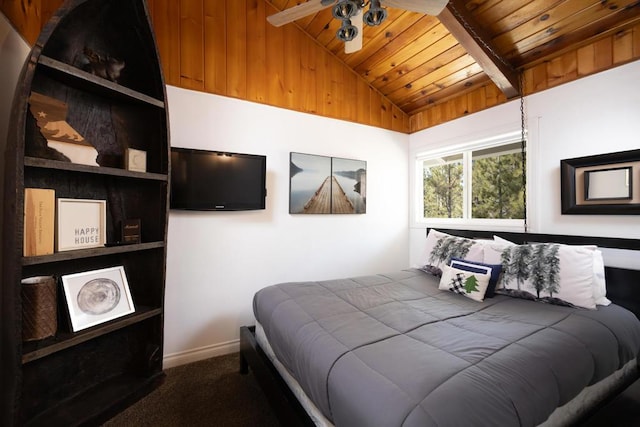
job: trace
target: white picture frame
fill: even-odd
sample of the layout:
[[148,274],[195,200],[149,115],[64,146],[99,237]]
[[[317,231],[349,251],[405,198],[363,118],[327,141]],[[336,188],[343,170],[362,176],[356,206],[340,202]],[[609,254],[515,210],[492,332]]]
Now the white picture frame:
[[147,155],[146,151],[129,148],[126,149],[125,157],[126,169],[130,171],[141,172],[147,172],[147,165],[146,163],[147,159]]
[[104,246],[106,242],[106,200],[81,199],[59,198],[57,202],[57,236],[56,240],[57,244],[56,248],[58,252],[71,250],[91,248]]
[[123,265],[102,269],[65,275],[61,278],[72,331],[75,332],[98,325],[135,312],[135,308]]

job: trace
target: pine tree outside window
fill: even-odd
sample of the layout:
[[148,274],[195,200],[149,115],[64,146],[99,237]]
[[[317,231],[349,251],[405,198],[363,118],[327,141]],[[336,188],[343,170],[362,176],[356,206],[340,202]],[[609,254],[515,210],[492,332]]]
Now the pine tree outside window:
[[417,171],[422,175],[418,182],[420,196],[417,215],[418,221],[427,222],[431,224],[450,224],[455,225],[492,224],[508,227],[518,227],[524,224],[524,193],[521,139],[512,134],[510,137],[477,144],[470,144],[460,149],[430,153],[423,153],[417,156]]
[[522,156],[520,142],[471,152],[472,197],[471,218],[511,219],[524,219],[524,212],[522,170]]
[[460,153],[456,155],[433,159],[424,160],[423,175],[423,196],[424,216],[434,218],[463,218],[463,200],[464,196],[463,177],[463,157]]

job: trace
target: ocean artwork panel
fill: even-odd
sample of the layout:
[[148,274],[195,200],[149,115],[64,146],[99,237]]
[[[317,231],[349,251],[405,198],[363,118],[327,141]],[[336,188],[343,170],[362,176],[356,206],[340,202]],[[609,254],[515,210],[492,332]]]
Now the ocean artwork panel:
[[366,161],[299,153],[290,153],[290,196],[289,213],[294,214],[366,214]]

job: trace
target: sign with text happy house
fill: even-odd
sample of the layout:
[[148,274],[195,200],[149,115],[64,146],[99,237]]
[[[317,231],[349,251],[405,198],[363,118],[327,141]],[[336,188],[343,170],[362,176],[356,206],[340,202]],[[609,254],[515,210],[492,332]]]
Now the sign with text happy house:
[[58,229],[57,250],[61,251],[90,248],[103,246],[106,242],[106,200],[78,199],[58,199],[58,200]]

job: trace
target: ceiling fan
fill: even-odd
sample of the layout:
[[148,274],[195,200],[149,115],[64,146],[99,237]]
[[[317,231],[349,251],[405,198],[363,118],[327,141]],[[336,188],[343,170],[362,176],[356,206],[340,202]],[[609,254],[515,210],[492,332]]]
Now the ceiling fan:
[[[345,53],[351,53],[362,49],[362,31],[363,21],[366,25],[373,26],[379,25],[386,19],[387,11],[380,6],[382,2],[387,6],[435,16],[441,13],[449,0],[313,0],[309,0],[293,7],[267,17],[268,22],[277,27],[318,12],[332,6],[333,16],[343,22],[335,37],[345,42]],[[364,11],[368,4],[368,11]]]

